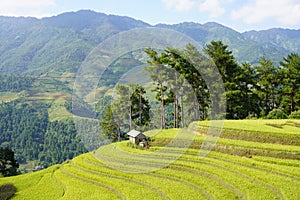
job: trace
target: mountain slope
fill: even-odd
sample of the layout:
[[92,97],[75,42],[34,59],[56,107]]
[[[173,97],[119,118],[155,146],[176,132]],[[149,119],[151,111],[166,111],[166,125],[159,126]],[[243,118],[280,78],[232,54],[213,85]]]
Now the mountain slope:
[[[87,10],[82,10],[77,12],[70,12],[51,17],[41,19],[20,17],[16,18],[12,17],[0,17],[0,73],[8,73],[38,75],[48,73],[54,76],[61,75],[66,72],[75,73],[89,52],[102,41],[114,34],[135,28],[149,27],[150,25],[141,21],[126,17],[112,15],[108,15]],[[257,63],[259,57],[264,56],[277,63],[290,52],[299,52],[300,30],[293,30],[273,29],[265,31],[240,33],[222,25],[210,22],[205,24],[191,23],[185,23],[171,25],[159,24],[154,27],[174,29],[191,37],[197,41],[203,46],[213,40],[222,40],[233,52],[239,62],[244,62]]]
[[260,31],[251,31],[243,33],[244,37],[252,40],[257,42],[262,45],[272,44],[273,45],[278,48],[284,49],[287,52],[293,52],[300,53],[300,30],[295,30],[276,28]]
[[259,42],[248,37],[244,37],[244,35],[232,29],[214,22],[210,22],[202,25],[195,23],[184,23],[173,25],[168,25],[160,24],[156,27],[169,28],[181,32],[191,37],[200,43],[204,47],[208,43],[213,40],[221,40],[225,44],[227,44],[232,51],[237,60],[240,62],[258,63],[260,57],[264,56],[269,59],[276,63],[280,62],[283,56],[291,52],[286,49],[281,48],[272,44],[272,43],[267,42],[267,44],[260,44]]
[[90,11],[81,11],[77,12],[65,13],[54,17],[46,18],[40,20],[32,18],[18,18],[0,17],[0,27],[1,33],[0,42],[1,46],[0,51],[0,73],[32,74],[36,75],[47,72],[56,72],[53,74],[61,74],[64,72],[76,72],[81,63],[94,46],[106,38],[116,33],[134,28],[148,26],[147,24],[127,17],[123,17],[107,15]]

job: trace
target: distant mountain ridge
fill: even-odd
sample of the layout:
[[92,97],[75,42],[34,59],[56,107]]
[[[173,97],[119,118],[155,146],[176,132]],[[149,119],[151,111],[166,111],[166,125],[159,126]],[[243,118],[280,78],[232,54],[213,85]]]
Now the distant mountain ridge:
[[[64,13],[56,16],[41,19],[18,17],[0,17],[0,73],[31,74],[38,75],[46,73],[60,74],[67,73],[75,73],[79,67],[81,63],[93,48],[97,46],[100,42],[111,36],[120,32],[136,28],[150,27],[151,25],[139,20],[128,17],[112,15],[108,15],[88,10],[79,10],[81,11]],[[232,29],[214,22],[203,24],[191,22],[185,22],[178,24],[171,25],[165,24],[158,24],[153,27],[173,29],[189,36],[197,41],[203,46],[213,40],[222,40],[233,52],[236,58],[240,63],[245,62],[256,63],[262,55],[277,63],[290,52],[300,53],[300,30],[275,29],[271,29],[263,31],[252,31],[240,33]]]
[[252,31],[244,32],[243,35],[246,38],[257,42],[260,44],[265,44],[269,43],[280,48],[284,49],[288,52],[295,52],[299,53],[300,51],[300,28],[299,30],[295,30],[278,28],[273,28],[273,29],[258,31]]

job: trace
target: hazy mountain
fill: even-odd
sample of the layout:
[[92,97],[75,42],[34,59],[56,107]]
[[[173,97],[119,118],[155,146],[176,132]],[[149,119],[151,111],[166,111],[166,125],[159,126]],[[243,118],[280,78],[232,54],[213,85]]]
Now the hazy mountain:
[[[0,17],[0,73],[31,74],[37,75],[46,73],[58,74],[62,74],[66,72],[76,72],[81,63],[92,49],[103,40],[114,34],[127,30],[140,27],[149,27],[150,25],[141,21],[132,18],[112,15],[108,15],[87,10],[64,13],[57,16],[42,19],[18,17]],[[184,33],[204,45],[212,40],[222,40],[233,52],[239,62],[245,62],[256,63],[262,55],[277,63],[290,52],[300,52],[300,30],[271,29],[264,31],[252,31],[244,33],[240,33],[229,28],[216,23],[208,23],[204,24],[192,23],[182,23],[173,25],[159,24],[155,27],[168,28]]]
[[[210,22],[205,24],[189,23],[184,23],[172,25],[159,24],[158,27],[170,28],[186,34],[202,44],[203,46],[213,40],[222,40],[225,44],[229,45],[229,47],[233,52],[236,58],[240,63],[244,62],[257,63],[260,57],[264,56],[268,58],[277,63],[282,60],[282,57],[292,51],[275,45],[270,41],[263,44],[256,40],[244,36],[244,34],[238,32],[232,29],[214,22]],[[300,39],[300,34],[297,38]]]
[[300,51],[300,30],[295,30],[276,28],[260,31],[251,31],[243,33],[243,36],[248,39],[258,42],[261,45],[272,45],[280,49],[284,49],[287,52],[295,52],[299,53]]

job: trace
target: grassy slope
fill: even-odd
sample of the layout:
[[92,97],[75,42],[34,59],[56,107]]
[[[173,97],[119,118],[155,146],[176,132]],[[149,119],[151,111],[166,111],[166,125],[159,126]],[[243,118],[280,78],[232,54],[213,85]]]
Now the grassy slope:
[[73,116],[66,108],[64,105],[65,101],[66,102],[65,98],[61,97],[58,98],[52,102],[51,106],[48,110],[49,116],[49,120],[52,121],[56,121],[54,120],[60,121],[72,118]]
[[[299,159],[285,159],[273,157],[253,155],[251,159],[240,156],[227,154],[215,151],[210,152],[206,157],[199,157],[199,148],[195,148],[204,140],[204,136],[193,132],[184,131],[180,132],[176,129],[153,131],[147,133],[155,140],[152,147],[148,150],[141,150],[128,147],[126,141],[103,146],[96,151],[79,156],[70,161],[49,168],[38,172],[7,178],[0,179],[0,185],[4,183],[12,183],[17,187],[18,191],[13,199],[145,199],[300,199],[300,166]],[[270,144],[221,138],[217,145],[237,146],[241,148],[260,149],[267,149],[273,151],[300,153],[300,147],[291,145]],[[191,135],[195,138],[190,148],[186,149],[180,148],[180,141],[186,142]],[[166,147],[164,146],[179,133],[184,133],[176,140],[178,145]],[[247,121],[238,121],[231,124],[226,120],[225,127],[237,127],[239,122],[242,128]],[[272,120],[274,124],[282,124],[282,121]],[[148,173],[131,173],[140,170]],[[265,120],[259,122],[265,124],[270,122]],[[173,163],[172,158],[178,158]],[[286,137],[291,136],[287,132]]]

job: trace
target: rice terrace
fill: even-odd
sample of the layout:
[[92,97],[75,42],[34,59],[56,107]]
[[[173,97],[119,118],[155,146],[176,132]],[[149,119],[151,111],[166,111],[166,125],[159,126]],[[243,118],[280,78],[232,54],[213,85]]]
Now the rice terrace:
[[[159,165],[167,159],[175,155],[180,148],[164,147],[177,133],[176,129],[158,131],[154,136],[151,130],[148,134],[152,135],[153,145],[149,150],[134,149],[127,146],[127,141],[110,144],[92,152],[81,155],[73,159],[38,172],[0,179],[0,184],[11,183],[18,189],[13,199],[300,199],[299,189],[300,185],[300,149],[299,144],[300,120],[242,120],[233,122],[229,120],[224,123],[224,132],[234,132],[237,138],[220,137],[214,151],[210,152],[208,156],[203,158],[199,158],[199,148],[205,136],[203,132],[208,123],[202,122],[197,124],[197,129],[186,134],[197,134],[192,144],[180,158],[168,166],[150,173],[130,173],[114,169],[127,161],[131,163],[129,167],[141,167],[140,163],[144,163],[148,167]],[[163,148],[167,148],[158,156],[151,156],[152,152]],[[126,152],[131,152],[137,157],[126,157]],[[116,148],[123,149],[123,153],[116,154]],[[109,165],[101,160],[109,157]],[[254,138],[259,133],[262,137]],[[271,137],[270,143],[265,142]],[[98,154],[103,156],[99,159]]]

